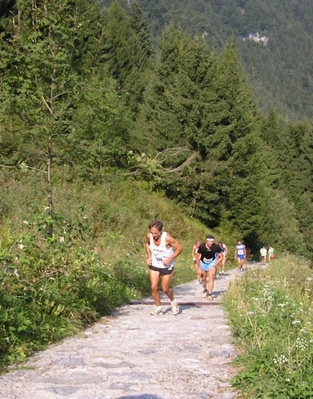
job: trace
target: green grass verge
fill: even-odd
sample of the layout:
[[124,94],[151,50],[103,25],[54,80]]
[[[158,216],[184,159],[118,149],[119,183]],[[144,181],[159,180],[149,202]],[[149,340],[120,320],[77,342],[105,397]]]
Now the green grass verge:
[[258,269],[248,272],[231,285],[224,298],[224,304],[228,314],[238,351],[234,366],[238,367],[238,372],[232,382],[244,398],[306,399],[313,398],[313,327],[312,323],[313,275],[312,271],[305,260],[289,256],[274,261],[267,269]]

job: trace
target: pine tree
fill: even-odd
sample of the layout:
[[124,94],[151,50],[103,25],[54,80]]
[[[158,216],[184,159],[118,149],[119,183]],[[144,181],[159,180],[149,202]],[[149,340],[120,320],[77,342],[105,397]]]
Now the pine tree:
[[151,59],[152,51],[147,29],[146,24],[142,16],[142,12],[136,3],[132,4],[130,17],[128,17],[123,9],[117,1],[113,1],[110,7],[106,10],[105,37],[106,48],[105,53],[105,58],[109,68],[109,71],[119,84],[121,95],[125,98],[134,114],[135,119],[138,108],[138,104],[142,101],[142,97],[145,86],[150,74],[150,70],[152,66]]
[[138,42],[137,47],[138,45],[137,51],[142,54],[137,58],[137,68],[142,71],[149,66],[148,64],[153,54],[152,47],[152,43],[151,36],[149,32],[148,25],[143,15],[143,12],[139,5],[137,1],[132,1],[130,11],[130,26],[132,30],[133,30],[137,37]]
[[[136,128],[137,141],[141,139],[150,153],[155,155],[169,171],[158,185],[164,189],[169,197],[177,200],[190,207],[190,213],[199,218],[211,227],[218,226],[224,206],[230,210],[229,217],[235,228],[242,228],[242,236],[248,236],[259,229],[262,216],[257,213],[263,209],[262,199],[264,195],[259,182],[262,169],[257,153],[260,142],[258,138],[259,127],[257,123],[256,110],[250,91],[241,71],[235,47],[232,43],[225,51],[223,57],[218,57],[215,53],[207,54],[200,37],[191,38],[180,29],[170,25],[163,33],[155,76],[145,93],[145,99]],[[194,163],[187,162],[189,154],[199,154],[197,159]],[[172,176],[170,167],[176,172]]]
[[236,46],[231,42],[225,49],[218,65],[216,79],[212,80],[212,89],[216,94],[214,106],[214,123],[211,127],[211,142],[215,143],[214,152],[218,165],[216,172],[217,179],[224,179],[227,184],[228,190],[222,191],[219,200],[230,212],[229,218],[235,230],[241,231],[241,237],[245,238],[246,242],[252,237],[256,236],[262,220],[262,209],[264,209],[264,190],[260,183],[263,173],[263,167],[258,153],[261,143],[259,136],[259,127],[256,110],[250,89],[245,79],[239,63]]

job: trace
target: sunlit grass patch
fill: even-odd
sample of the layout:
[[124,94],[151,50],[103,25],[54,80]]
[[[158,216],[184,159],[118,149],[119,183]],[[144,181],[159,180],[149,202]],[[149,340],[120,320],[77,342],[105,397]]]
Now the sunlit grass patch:
[[233,380],[233,384],[242,392],[243,397],[256,398],[291,398],[296,399],[313,398],[313,380],[312,376],[313,348],[312,305],[312,271],[303,260],[287,256],[264,269],[252,270],[232,284],[224,298],[224,303],[228,313],[233,333],[238,350],[238,356],[234,362],[241,369]]

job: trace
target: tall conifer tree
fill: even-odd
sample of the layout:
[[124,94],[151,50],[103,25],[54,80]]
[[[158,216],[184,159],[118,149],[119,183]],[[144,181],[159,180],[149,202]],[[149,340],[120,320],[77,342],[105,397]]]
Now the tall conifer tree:
[[[218,225],[221,215],[221,209],[225,206],[229,208],[229,217],[235,228],[242,229],[242,235],[247,236],[258,229],[261,216],[257,215],[261,207],[263,192],[258,182],[260,169],[257,153],[258,149],[258,129],[255,106],[248,86],[244,79],[233,44],[229,45],[221,59],[214,52],[208,55],[199,37],[192,39],[181,30],[171,25],[164,31],[160,46],[156,77],[147,90],[139,122],[136,128],[136,133],[145,139],[146,148],[150,148],[153,154],[153,147],[159,152],[158,159],[162,153],[169,153],[170,148],[180,149],[168,159],[164,158],[163,165],[181,171],[162,179],[162,184],[169,196],[190,206],[191,213],[212,226]],[[198,154],[197,162],[191,164],[185,162],[192,151]],[[179,164],[185,166],[179,170]]]
[[136,117],[138,105],[142,100],[142,96],[152,65],[151,59],[152,53],[151,42],[149,38],[148,30],[141,10],[136,2],[131,7],[131,13],[129,18],[119,3],[115,0],[106,11],[105,35],[106,49],[106,60],[108,64],[110,72],[119,84],[121,94],[128,102]]

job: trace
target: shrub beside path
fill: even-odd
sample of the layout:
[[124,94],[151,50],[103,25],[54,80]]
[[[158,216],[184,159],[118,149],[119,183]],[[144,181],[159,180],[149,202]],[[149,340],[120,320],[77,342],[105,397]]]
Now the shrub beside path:
[[163,298],[164,315],[156,316],[149,315],[154,306],[150,297],[142,301],[137,301],[117,309],[112,316],[106,317],[76,336],[68,338],[35,355],[18,368],[0,376],[0,399],[153,399],[229,399],[237,397],[229,382],[236,372],[229,364],[235,354],[230,330],[225,313],[221,305],[221,299],[229,284],[239,274],[236,270],[232,270],[215,280],[214,299],[213,303],[201,298],[202,288],[193,281],[175,288],[175,295],[180,303],[180,313],[176,316],[172,315],[169,301]]

